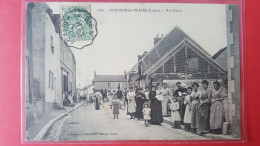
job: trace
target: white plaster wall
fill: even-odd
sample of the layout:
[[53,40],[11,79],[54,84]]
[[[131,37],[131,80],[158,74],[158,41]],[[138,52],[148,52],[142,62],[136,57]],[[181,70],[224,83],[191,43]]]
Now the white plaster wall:
[[[102,89],[113,90],[117,90],[117,84],[120,83],[120,89],[123,90],[124,90],[125,87],[126,89],[126,82],[95,82],[94,84],[94,88],[97,89]],[[109,83],[111,83],[111,87],[109,89],[108,84]]]
[[[60,63],[60,40],[59,35],[55,32],[55,28],[49,15],[47,13],[45,19],[46,19],[45,32],[45,77],[45,102],[56,102],[60,96],[61,83],[60,79],[61,74]],[[53,89],[51,88],[49,88],[49,71],[52,71],[53,73]],[[54,53],[52,52],[51,47],[51,35],[53,38]]]

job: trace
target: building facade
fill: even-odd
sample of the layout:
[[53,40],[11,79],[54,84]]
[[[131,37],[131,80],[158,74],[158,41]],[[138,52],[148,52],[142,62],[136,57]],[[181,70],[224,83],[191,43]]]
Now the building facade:
[[60,41],[60,46],[61,44],[60,51],[61,55],[60,59],[61,73],[61,92],[62,100],[58,103],[62,102],[65,96],[66,91],[67,92],[69,96],[68,96],[71,101],[73,96],[76,92],[76,63],[75,58],[73,53],[66,43],[64,41]]
[[94,73],[94,78],[92,82],[93,88],[98,90],[105,90],[109,92],[112,92],[117,91],[118,87],[122,90],[124,90],[127,86],[126,79],[126,75],[96,75],[96,73]]
[[145,52],[144,54],[139,56],[137,65],[138,70],[135,76],[128,78],[128,81],[134,82],[138,82],[138,85],[142,87],[155,85],[153,84],[161,85],[165,82],[167,82],[173,86],[177,81],[186,82],[188,85],[192,82],[196,81],[200,82],[204,79],[206,79],[213,82],[213,81],[221,79],[226,79],[227,74],[226,69],[214,60],[211,55],[192,39],[183,31],[177,26],[170,31],[167,35],[158,39],[157,35],[154,40],[155,41],[154,46],[149,52]]
[[240,42],[239,25],[239,9],[238,5],[227,5],[226,8],[227,31],[227,60],[228,82],[228,98],[227,103],[228,115],[226,115],[227,118],[230,125],[231,135],[232,133],[233,137],[240,138],[241,136],[241,120],[240,113],[241,115],[240,102],[241,102],[240,97],[241,99],[240,93],[241,95],[240,88],[240,45],[239,40]]
[[128,71],[126,75],[127,83],[127,87],[130,88],[128,87],[133,87],[137,86],[140,87],[140,81],[139,83],[138,79],[140,76],[138,72],[138,62],[135,66],[134,64],[134,67],[131,68],[130,71]]
[[[62,41],[59,36],[59,15],[54,15],[49,7],[46,3],[33,3],[28,3],[27,8],[26,51],[25,85],[26,89],[25,95],[26,99],[26,126],[29,126],[34,120],[42,115],[51,111],[58,105],[62,106],[63,96],[62,97],[63,90],[62,69],[64,68],[63,63],[61,52],[61,48],[65,48],[66,44],[62,44]],[[71,87],[72,91],[74,91],[76,84],[76,64],[74,56],[69,47],[67,47],[69,59],[65,65],[69,64],[70,74],[70,79],[66,80]]]

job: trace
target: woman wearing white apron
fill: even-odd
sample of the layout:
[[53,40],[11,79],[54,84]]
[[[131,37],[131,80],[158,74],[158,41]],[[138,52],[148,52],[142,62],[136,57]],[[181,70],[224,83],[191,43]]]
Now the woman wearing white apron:
[[163,85],[163,89],[161,89],[162,95],[163,95],[162,106],[162,113],[164,117],[166,116],[170,116],[168,114],[168,102],[171,97],[172,97],[172,93],[171,93],[170,89],[167,88],[167,84],[165,82]]
[[[185,131],[190,131],[191,127],[191,107],[192,99],[190,95],[192,93],[192,89],[193,88],[189,87],[187,89],[188,94],[187,95],[184,99],[184,103],[186,106],[184,117],[184,121]],[[185,92],[184,93],[185,95]]]
[[130,91],[127,93],[128,105],[128,111],[131,117],[132,120],[136,111],[135,95],[135,93],[133,90],[133,87],[130,87]]

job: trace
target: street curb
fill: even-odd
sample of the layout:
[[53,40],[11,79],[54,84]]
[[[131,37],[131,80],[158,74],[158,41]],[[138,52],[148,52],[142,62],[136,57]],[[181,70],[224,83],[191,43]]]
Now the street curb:
[[53,124],[66,116],[73,111],[77,109],[85,103],[86,102],[82,102],[82,103],[77,105],[72,109],[69,110],[54,118],[49,121],[39,132],[35,137],[33,140],[34,141],[40,141],[45,137],[47,133],[51,128]]
[[[223,140],[221,139],[226,140],[234,140],[238,138],[233,138],[232,135],[228,135],[220,134],[218,135],[210,133],[208,133],[202,136],[208,138],[215,140]],[[174,126],[174,123],[172,122],[170,117],[164,117],[164,123],[165,123],[171,126]],[[184,128],[185,127],[181,126],[181,129],[184,130]]]

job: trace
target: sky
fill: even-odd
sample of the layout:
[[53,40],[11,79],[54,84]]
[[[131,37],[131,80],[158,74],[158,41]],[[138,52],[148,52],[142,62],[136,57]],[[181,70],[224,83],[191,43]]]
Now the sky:
[[[129,71],[137,62],[137,56],[142,54],[145,51],[149,51],[154,46],[154,37],[158,34],[160,36],[168,33],[177,25],[187,34],[201,46],[212,55],[227,45],[226,36],[226,5],[220,4],[165,4],[161,3],[153,4],[127,3],[91,3],[91,9],[91,14],[97,21],[98,34],[92,45],[80,50],[71,47],[76,59],[76,77],[77,87],[83,87],[89,84],[91,84],[94,76],[94,70],[99,75],[123,75],[125,71]],[[65,5],[85,5],[90,3],[47,3],[53,11],[54,14],[60,14],[61,7]],[[144,8],[158,10],[159,8],[162,12],[110,12],[109,9],[123,9],[142,9]],[[166,9],[175,11],[170,12],[166,12]],[[102,12],[97,10],[105,10]]]

